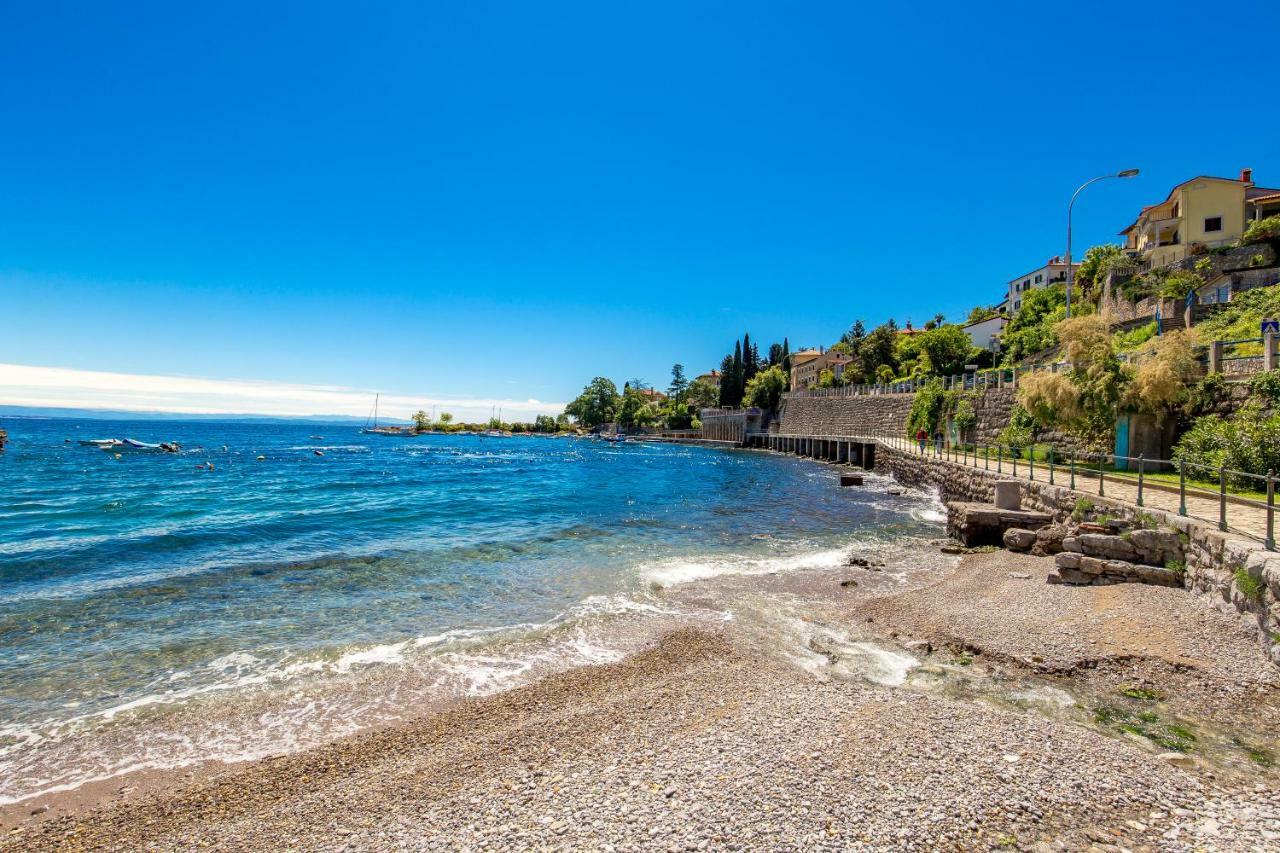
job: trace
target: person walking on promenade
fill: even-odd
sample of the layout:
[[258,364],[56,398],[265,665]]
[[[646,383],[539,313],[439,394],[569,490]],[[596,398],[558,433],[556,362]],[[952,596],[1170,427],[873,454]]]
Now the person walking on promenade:
[[941,456],[943,447],[944,437],[943,433],[939,430],[934,436],[935,450],[935,455]]
[[922,454],[925,452],[926,444],[928,437],[928,433],[924,428],[920,428],[917,432],[915,437],[918,443],[919,449]]

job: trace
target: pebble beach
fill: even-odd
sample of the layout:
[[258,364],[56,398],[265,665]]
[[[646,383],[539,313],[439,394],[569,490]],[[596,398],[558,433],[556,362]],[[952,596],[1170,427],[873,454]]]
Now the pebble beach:
[[[574,669],[495,696],[467,701],[421,719],[294,754],[118,791],[81,807],[51,797],[36,815],[6,814],[6,849],[432,850],[975,849],[1257,850],[1280,846],[1280,798],[1273,770],[1205,752],[1170,753],[1142,737],[1089,721],[1087,710],[1101,697],[1159,681],[1161,714],[1184,712],[1206,695],[1225,697],[1205,706],[1204,730],[1237,724],[1246,710],[1260,731],[1278,720],[1274,677],[1231,618],[1178,591],[1137,586],[1079,589],[1044,585],[1049,560],[999,552],[965,556],[953,570],[887,596],[846,596],[875,566],[851,566],[829,573],[825,615],[872,630],[879,641],[917,659],[912,678],[897,687],[807,671],[749,647],[732,630],[677,630],[619,663]],[[1039,701],[1009,701],[1008,689],[1035,683]],[[1072,696],[1075,717],[1042,698]],[[1180,595],[1171,607],[1151,607],[1150,596]],[[1006,684],[1005,697],[981,683]]]

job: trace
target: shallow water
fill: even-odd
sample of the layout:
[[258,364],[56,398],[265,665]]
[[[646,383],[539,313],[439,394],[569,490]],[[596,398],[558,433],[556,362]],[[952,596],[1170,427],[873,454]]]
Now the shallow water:
[[[144,767],[174,767],[209,759],[237,760],[295,749],[434,707],[443,698],[494,692],[570,666],[617,660],[672,625],[748,620],[785,629],[788,618],[777,597],[735,593],[734,581],[835,570],[851,548],[899,555],[940,531],[938,507],[927,495],[888,496],[880,488],[838,489],[833,469],[787,456],[654,444],[609,445],[572,438],[362,435],[350,426],[9,420],[10,446],[0,463],[0,803]],[[79,439],[126,436],[145,441],[180,441],[182,454],[114,454],[76,444]],[[905,678],[909,664],[867,646],[844,644],[842,656],[859,656],[888,684]]]

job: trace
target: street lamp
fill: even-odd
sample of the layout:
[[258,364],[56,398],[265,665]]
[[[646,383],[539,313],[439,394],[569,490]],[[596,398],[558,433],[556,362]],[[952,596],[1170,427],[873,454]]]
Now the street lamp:
[[1066,317],[1071,318],[1071,293],[1074,277],[1072,262],[1072,210],[1077,197],[1083,189],[1095,182],[1110,178],[1129,178],[1139,175],[1139,170],[1135,168],[1123,170],[1113,174],[1099,176],[1087,181],[1078,188],[1072,196],[1068,208],[1067,246],[1066,253]]

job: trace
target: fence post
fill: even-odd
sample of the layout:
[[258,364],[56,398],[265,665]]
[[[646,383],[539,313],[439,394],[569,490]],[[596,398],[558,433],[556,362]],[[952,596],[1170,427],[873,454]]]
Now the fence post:
[[1219,530],[1224,531],[1228,529],[1226,517],[1226,470],[1224,466],[1220,467],[1219,486],[1220,484],[1219,506]]
[[1034,481],[1035,477],[1034,470],[1034,455],[1035,449],[1033,443],[1029,450],[1029,480]]
[[1209,358],[1208,373],[1221,373],[1223,364],[1224,341],[1215,341],[1210,344],[1209,351]]
[[1180,503],[1178,512],[1180,516],[1187,516],[1186,501],[1185,464],[1184,460],[1180,459],[1178,464],[1179,466],[1179,491]]
[[997,448],[997,473],[1002,473],[1003,448],[1002,445],[998,445]]
[[1019,453],[1019,448],[1011,446],[1011,453],[1010,455],[1012,467],[1012,476],[1016,478],[1017,476],[1017,461]]
[[1098,493],[1100,497],[1105,497],[1104,480],[1104,474],[1105,454],[1101,454],[1099,458],[1098,469],[1099,489]]
[[1074,455],[1074,450],[1072,450],[1069,455],[1070,481],[1070,487],[1073,492],[1076,488],[1076,465]]
[[1048,481],[1050,485],[1055,485],[1055,456],[1054,451],[1051,450],[1048,457],[1049,475],[1049,479]]
[[1144,476],[1145,458],[1145,454],[1140,454],[1138,461],[1139,463],[1138,475],[1137,498],[1136,502],[1139,507],[1144,506],[1143,497]]
[[989,464],[989,446],[984,446],[984,470],[990,471]]
[[1269,469],[1267,474],[1266,483],[1267,506],[1266,539],[1265,546],[1267,550],[1275,551],[1274,528],[1274,469]]
[[1264,371],[1269,371],[1276,368],[1276,352],[1277,338],[1275,334],[1271,332],[1267,332],[1263,337],[1264,358],[1263,367]]

